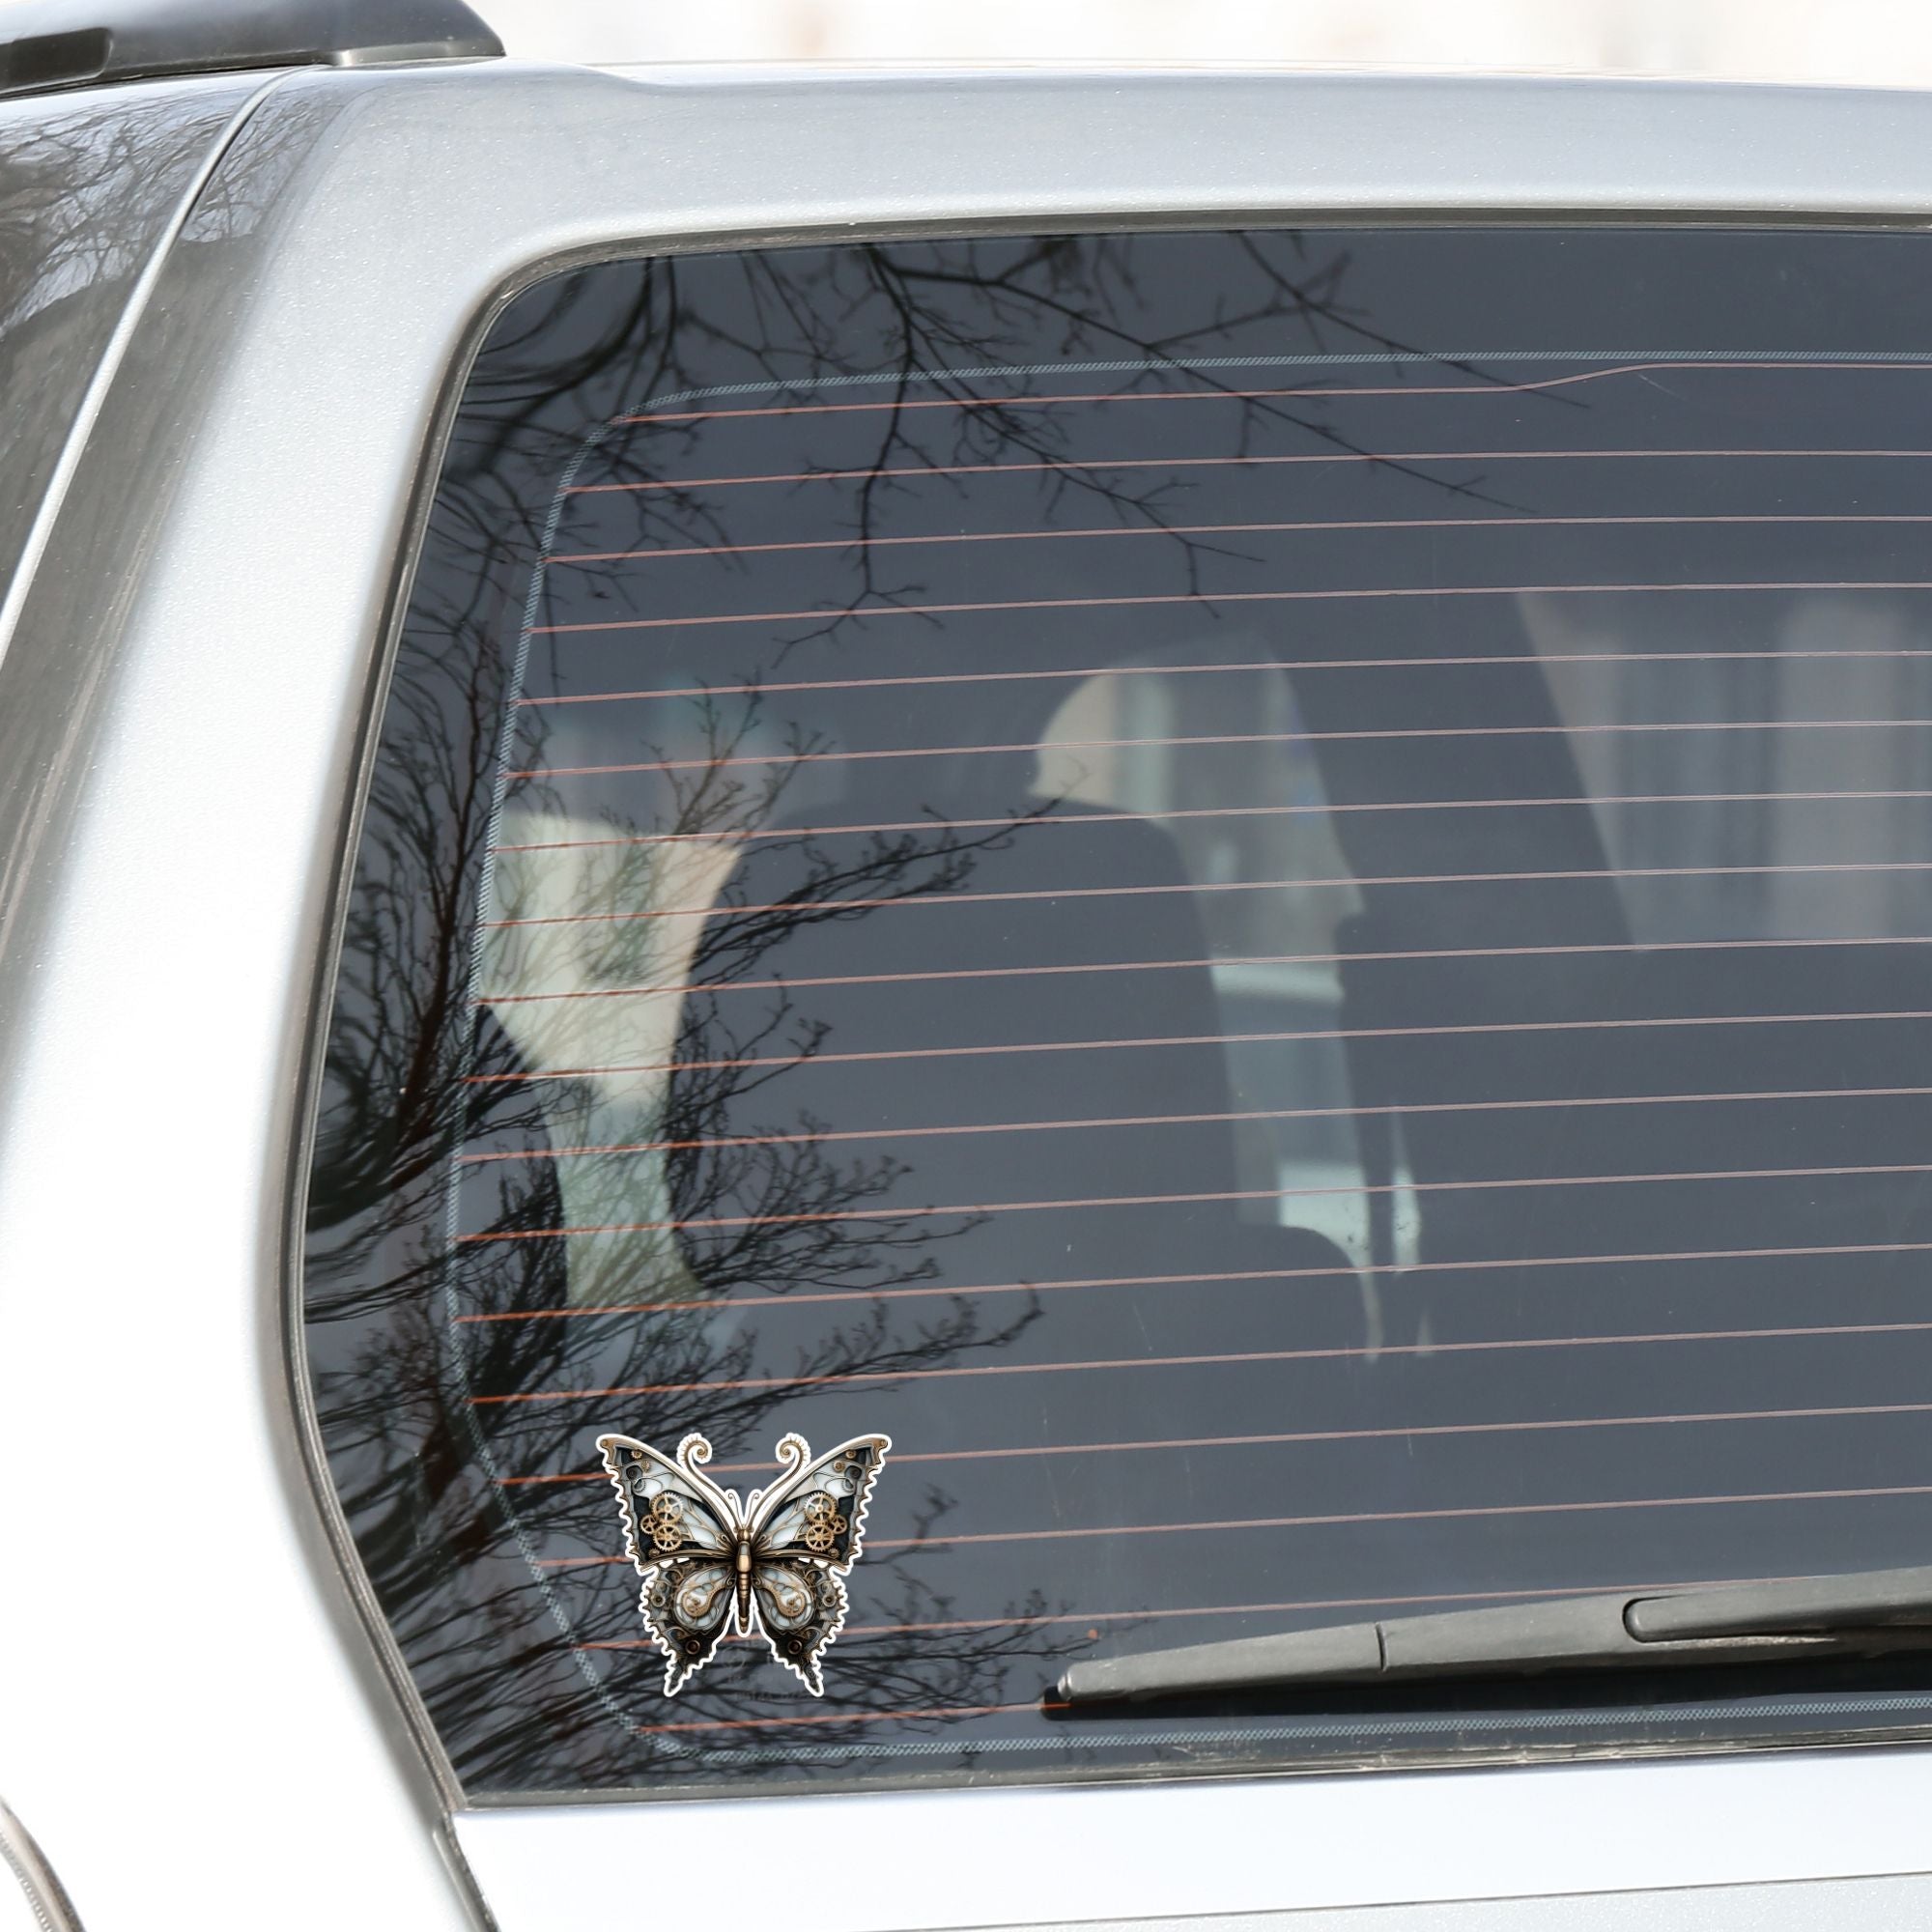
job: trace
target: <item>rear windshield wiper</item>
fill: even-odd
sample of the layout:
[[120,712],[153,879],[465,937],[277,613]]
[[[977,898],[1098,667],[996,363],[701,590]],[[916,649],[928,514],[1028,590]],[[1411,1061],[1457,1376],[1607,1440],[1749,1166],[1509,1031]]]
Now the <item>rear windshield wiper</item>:
[[1058,1698],[1068,1704],[1187,1696],[1338,1682],[1379,1682],[1623,1667],[1688,1667],[1932,1648],[1932,1567],[1913,1567],[1833,1577],[1662,1591],[1633,1591],[1336,1626],[1076,1662],[1059,1680]]

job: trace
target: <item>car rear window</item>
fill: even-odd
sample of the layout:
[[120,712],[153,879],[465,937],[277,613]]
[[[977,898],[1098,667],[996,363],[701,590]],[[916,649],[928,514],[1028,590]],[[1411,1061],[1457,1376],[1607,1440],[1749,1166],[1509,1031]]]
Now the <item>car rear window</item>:
[[[1923,1725],[1932,1679],[1909,1662],[1059,1710],[1051,1687],[1073,1659],[1387,1615],[1640,1586],[1827,1574],[1921,1561],[1932,1527],[1932,280],[1923,238],[1873,233],[1453,230],[977,238],[612,261],[540,282],[496,320],[464,387],[404,619],[356,851],[317,1128],[304,1280],[306,1369],[329,1467],[381,1611],[465,1789],[491,1795],[1036,1779],[1839,1736]],[[616,1434],[671,1456],[696,1432],[724,1488],[772,1489],[782,1438],[887,1438],[819,1697],[764,1642],[733,1637],[676,1689],[639,1602],[669,1491],[619,1457],[627,1518],[596,1442]]]

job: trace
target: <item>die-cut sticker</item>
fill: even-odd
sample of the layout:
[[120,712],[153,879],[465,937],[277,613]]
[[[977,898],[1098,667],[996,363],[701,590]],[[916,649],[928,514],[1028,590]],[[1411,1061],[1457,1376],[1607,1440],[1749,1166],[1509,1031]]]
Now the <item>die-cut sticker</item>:
[[860,1555],[867,1505],[892,1442],[886,1435],[858,1436],[814,1459],[805,1438],[789,1433],[776,1446],[783,1473],[768,1490],[753,1490],[744,1501],[702,1472],[713,1452],[703,1435],[692,1432],[669,1457],[643,1442],[616,1434],[600,1435],[596,1442],[617,1493],[625,1533],[625,1551],[644,1579],[639,1609],[667,1662],[664,1691],[674,1696],[711,1659],[727,1633],[763,1635],[775,1660],[796,1675],[813,1696],[823,1695],[821,1659],[842,1627],[848,1606],[843,1580]]

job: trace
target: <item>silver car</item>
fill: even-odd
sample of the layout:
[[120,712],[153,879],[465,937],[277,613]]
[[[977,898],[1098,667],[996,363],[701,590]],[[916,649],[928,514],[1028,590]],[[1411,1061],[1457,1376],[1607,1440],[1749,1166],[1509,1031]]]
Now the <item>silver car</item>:
[[513,63],[456,0],[58,5],[0,14],[0,1922],[60,1927],[794,1923],[856,1931],[1167,1922],[1341,1929],[1911,1926],[1932,1915],[1932,100],[1897,93],[1200,72],[573,70]]

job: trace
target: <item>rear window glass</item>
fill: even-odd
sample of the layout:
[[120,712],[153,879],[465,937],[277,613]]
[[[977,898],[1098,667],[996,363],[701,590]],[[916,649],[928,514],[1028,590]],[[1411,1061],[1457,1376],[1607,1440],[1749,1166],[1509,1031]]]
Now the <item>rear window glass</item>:
[[[1932,602],[1928,243],[1882,234],[1446,231],[957,240],[614,262],[542,282],[496,321],[463,394],[404,623],[355,861],[319,1116],[304,1283],[306,1367],[331,1471],[381,1608],[465,1788],[491,1794],[1036,1779],[1861,1733],[1924,1723],[1932,1679],[1915,1662],[1056,1710],[1051,1686],[1074,1659],[1373,1617],[1641,1586],[1828,1574],[1921,1561],[1932,1528]],[[788,1433],[823,1451],[877,1436],[790,1525],[798,1546],[843,1555],[876,1474],[849,1574],[799,1557],[755,1599],[774,1645],[731,1635],[671,1694],[597,1437],[708,1442],[717,1485],[772,1490]],[[618,1453],[636,1547],[730,1620],[736,1545],[706,1568],[665,1523],[693,1493]],[[840,1575],[850,1610],[827,1648],[830,1593],[786,1628],[823,1665],[822,1698],[776,1655],[784,1591]]]

